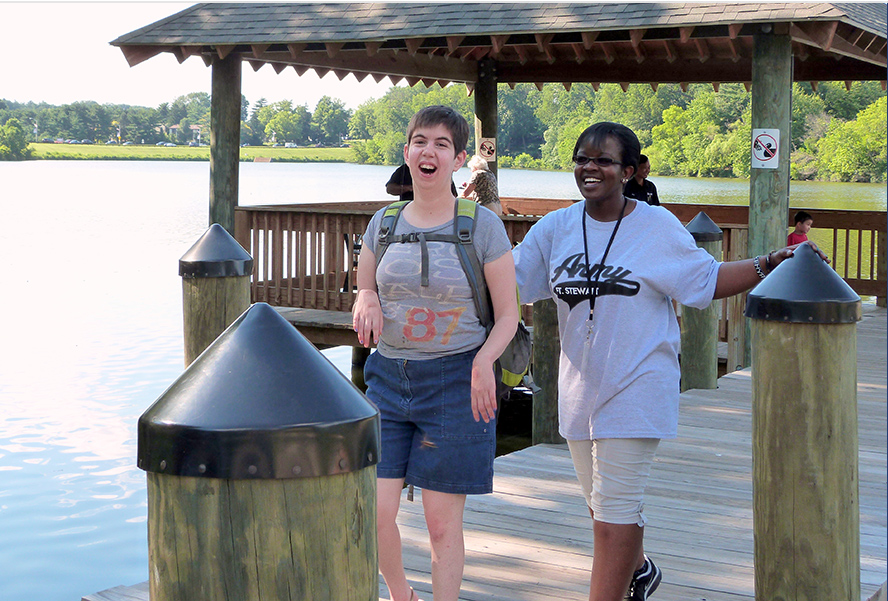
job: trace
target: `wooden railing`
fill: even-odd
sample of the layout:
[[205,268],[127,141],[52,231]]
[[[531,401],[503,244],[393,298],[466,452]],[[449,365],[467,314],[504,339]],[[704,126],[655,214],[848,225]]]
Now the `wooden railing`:
[[[373,214],[390,201],[244,207],[237,207],[235,214],[235,238],[253,256],[252,299],[273,305],[341,311],[350,311],[354,298],[356,256],[355,249]],[[814,216],[816,226],[809,235],[832,258],[832,266],[859,295],[877,297],[883,307],[886,299],[886,239],[888,235],[885,212],[805,209]],[[748,258],[748,206],[663,204],[685,224],[704,211],[724,232],[723,259],[727,261]],[[550,211],[573,203],[569,200],[501,198],[505,214],[503,221],[512,243],[519,243],[533,223]],[[734,327],[742,322],[745,294],[721,301],[719,338],[728,344],[728,370],[732,371],[744,363],[745,327]],[[789,211],[787,226],[797,209]]]

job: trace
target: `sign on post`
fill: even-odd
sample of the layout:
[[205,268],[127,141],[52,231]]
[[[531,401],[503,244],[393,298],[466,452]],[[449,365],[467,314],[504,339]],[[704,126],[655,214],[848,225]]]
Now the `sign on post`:
[[780,133],[779,129],[753,129],[752,135],[753,143],[752,141],[751,168],[768,169],[778,169],[778,163],[779,145]]

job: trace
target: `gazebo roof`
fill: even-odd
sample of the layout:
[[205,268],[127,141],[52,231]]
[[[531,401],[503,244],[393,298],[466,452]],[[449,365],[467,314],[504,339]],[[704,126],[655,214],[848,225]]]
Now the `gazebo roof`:
[[239,55],[257,70],[268,63],[279,73],[291,65],[300,75],[313,68],[321,77],[330,71],[342,80],[349,72],[362,81],[368,74],[377,80],[435,83],[463,82],[471,86],[478,78],[478,61],[487,58],[495,60],[497,81],[508,83],[636,83],[751,82],[753,34],[766,29],[792,37],[795,81],[886,80],[886,4],[797,2],[771,3],[560,3],[201,3],[114,40],[132,66],[162,52],[173,52],[180,61],[199,55],[209,65],[213,56]]

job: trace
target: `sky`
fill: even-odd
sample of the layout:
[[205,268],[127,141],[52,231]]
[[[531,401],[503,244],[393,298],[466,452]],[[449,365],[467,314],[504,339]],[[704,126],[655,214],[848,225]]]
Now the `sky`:
[[[95,2],[8,2],[0,0],[0,37],[5,48],[0,60],[0,99],[58,105],[81,101],[95,101],[101,104],[124,104],[152,107],[192,92],[210,92],[212,70],[198,57],[190,57],[180,65],[171,53],[163,53],[130,68],[120,50],[108,43],[118,37],[192,6],[193,2],[140,2],[128,0]],[[269,65],[255,72],[249,64],[243,64],[242,91],[251,104],[264,97],[269,103],[288,99],[313,111],[320,97],[326,95],[343,101],[347,108],[355,108],[368,99],[382,97],[392,84],[387,79],[378,84],[370,77],[359,83],[351,74],[341,81],[331,72],[321,79],[311,70],[300,78],[292,68],[278,75]]]

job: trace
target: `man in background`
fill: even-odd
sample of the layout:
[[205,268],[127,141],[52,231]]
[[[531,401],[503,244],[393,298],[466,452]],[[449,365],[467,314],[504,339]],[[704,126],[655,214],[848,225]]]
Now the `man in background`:
[[656,206],[660,205],[656,187],[652,182],[646,179],[650,172],[650,162],[646,155],[640,154],[638,168],[633,177],[625,183],[623,192],[625,196]]

